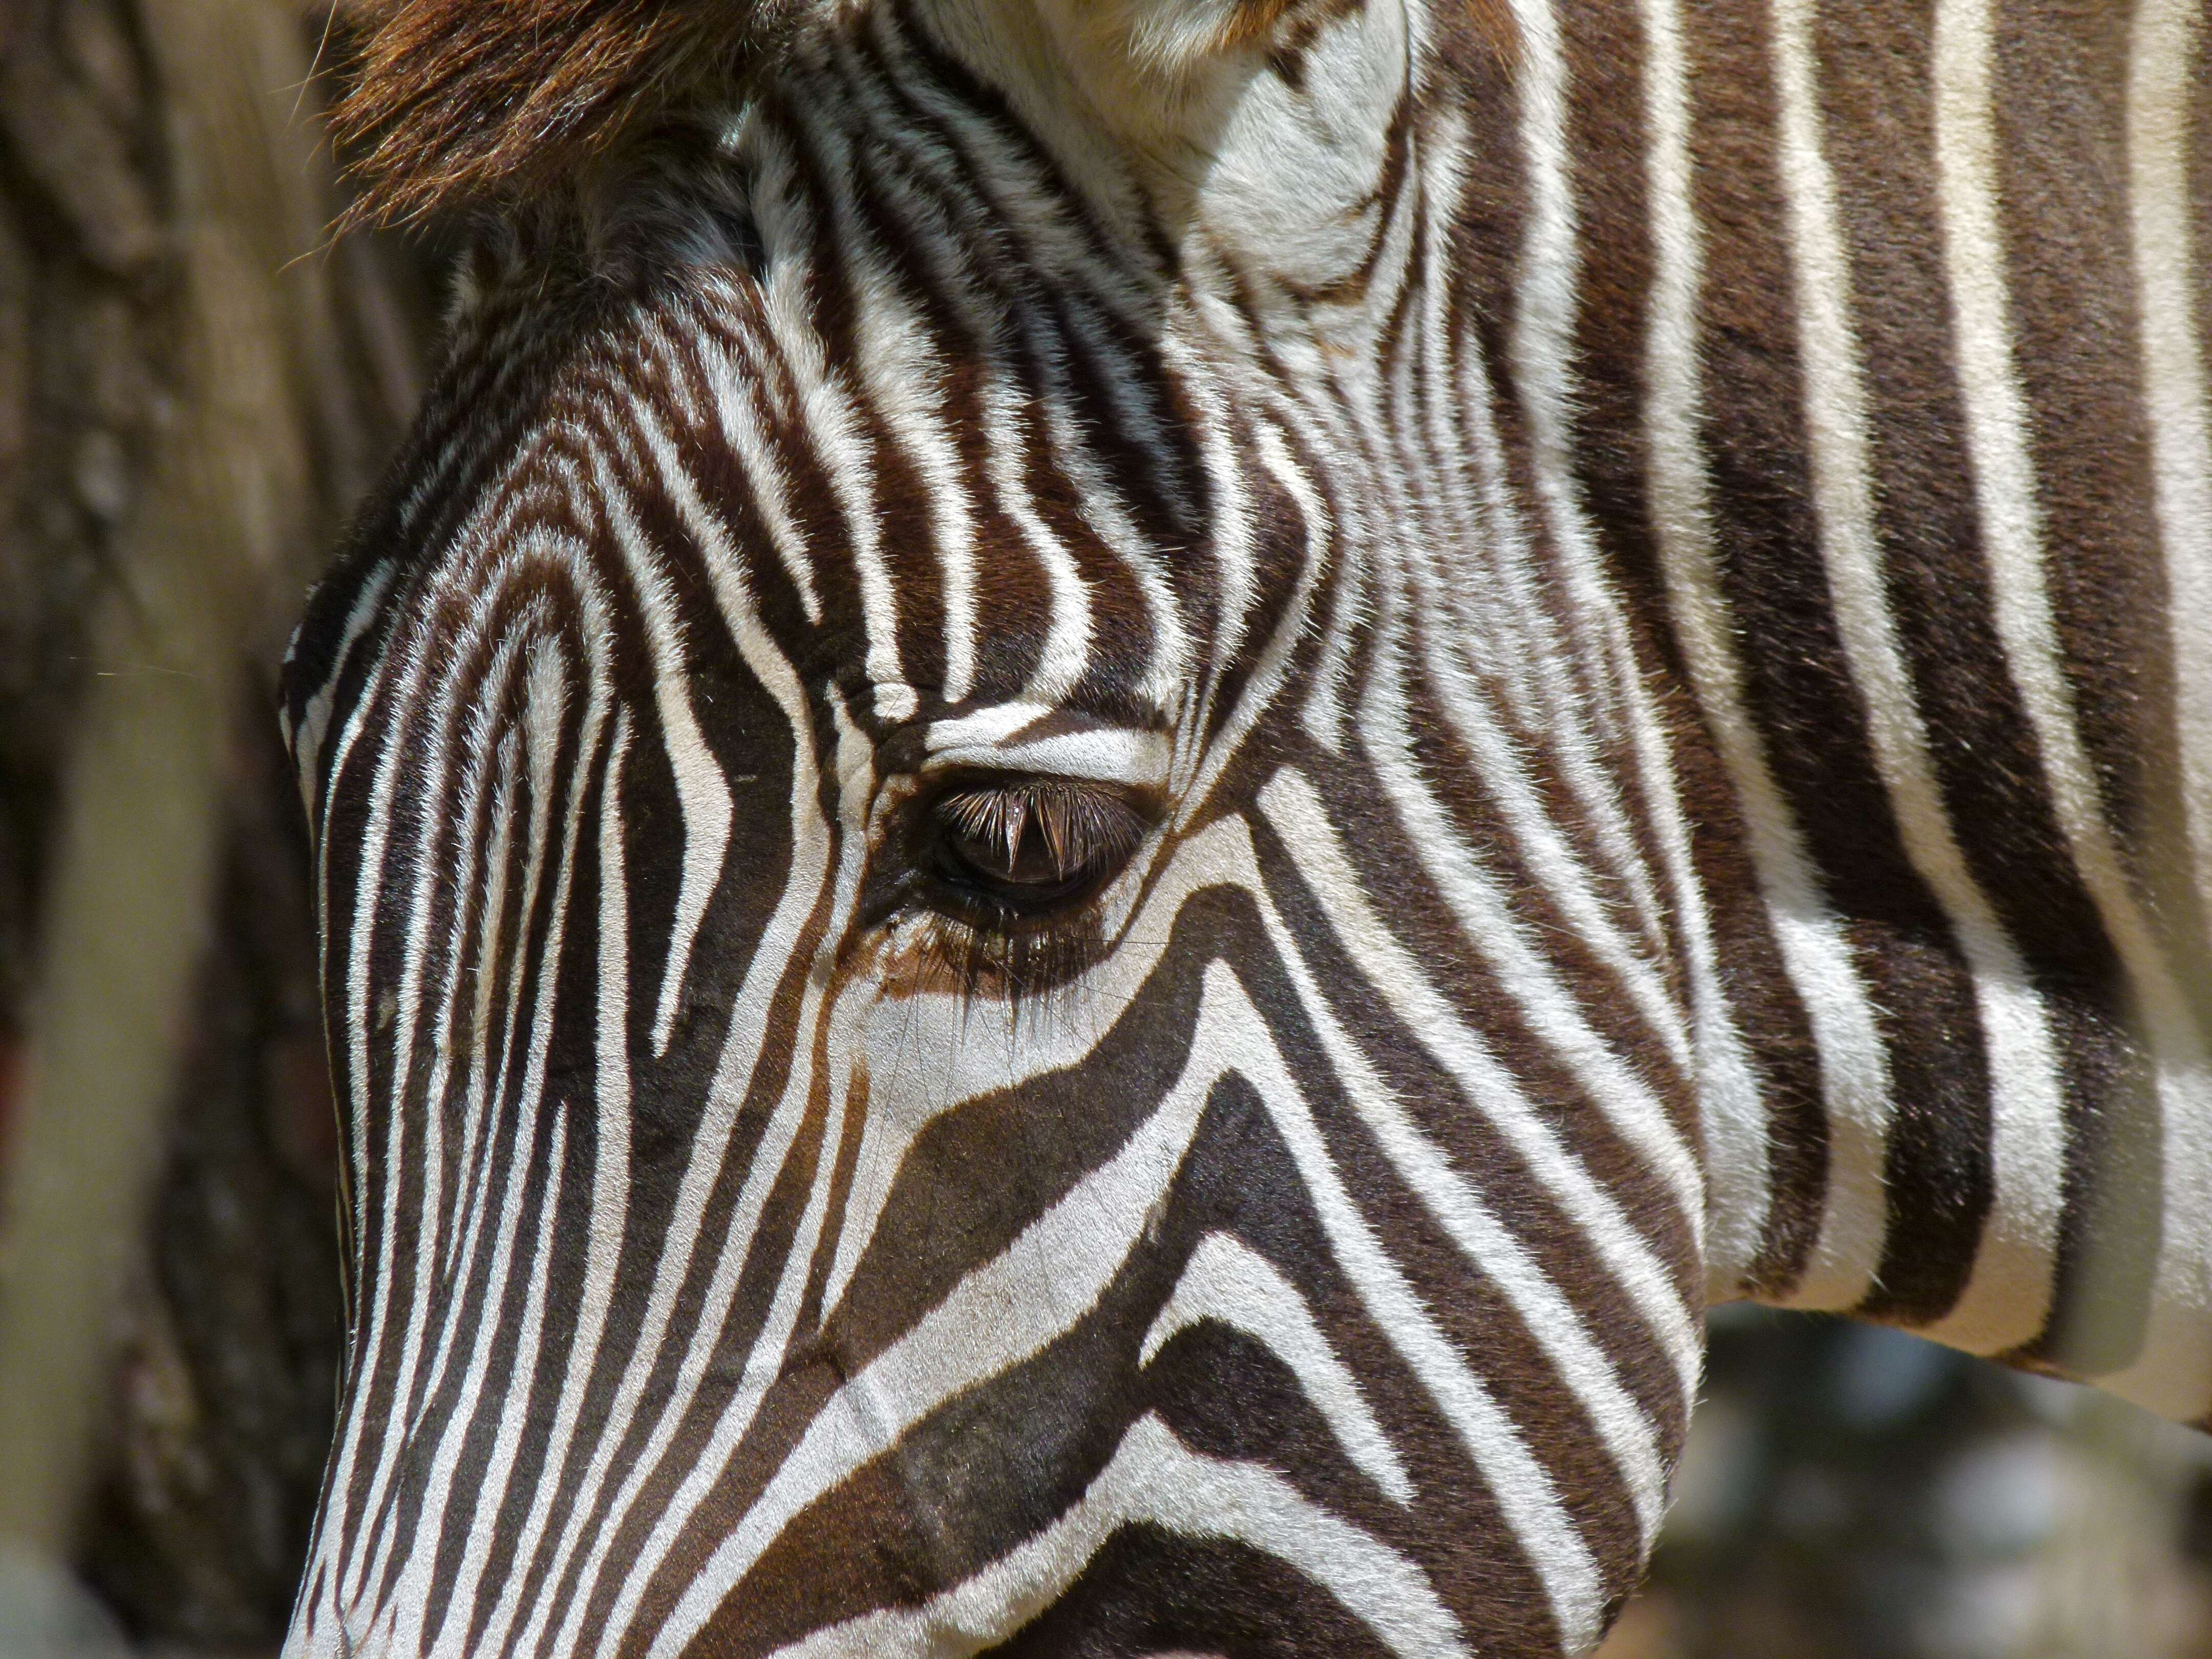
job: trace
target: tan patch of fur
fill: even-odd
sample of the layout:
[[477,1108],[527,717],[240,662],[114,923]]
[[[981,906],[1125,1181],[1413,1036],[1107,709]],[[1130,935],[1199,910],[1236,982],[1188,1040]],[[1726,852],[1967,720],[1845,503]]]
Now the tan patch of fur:
[[1218,44],[1222,48],[1234,48],[1259,42],[1270,37],[1296,0],[1253,0],[1237,7]]

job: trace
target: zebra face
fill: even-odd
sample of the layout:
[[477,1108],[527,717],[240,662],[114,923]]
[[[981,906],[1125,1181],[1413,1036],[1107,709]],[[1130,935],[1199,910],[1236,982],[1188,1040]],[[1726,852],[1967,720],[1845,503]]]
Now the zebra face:
[[[289,1652],[353,1654],[1575,1652],[1593,1643],[1649,1549],[1695,1369],[1699,1183],[1666,923],[1620,785],[1635,746],[1616,657],[1479,467],[1501,447],[1476,323],[1437,275],[1475,146],[1463,124],[1413,124],[1407,19],[1393,10],[1310,21],[1301,50],[1139,112],[1150,134],[1079,132],[998,59],[898,16],[867,16],[801,52],[723,129],[608,191],[589,253],[555,229],[489,243],[414,442],[295,642],[287,715],[317,835],[333,1048],[348,1125],[354,1322],[343,1417]],[[1142,156],[1176,110],[1217,143],[1216,193],[1160,191]],[[1306,196],[1250,184],[1269,141],[1318,155]],[[1368,128],[1339,119],[1379,64],[1397,66]]]

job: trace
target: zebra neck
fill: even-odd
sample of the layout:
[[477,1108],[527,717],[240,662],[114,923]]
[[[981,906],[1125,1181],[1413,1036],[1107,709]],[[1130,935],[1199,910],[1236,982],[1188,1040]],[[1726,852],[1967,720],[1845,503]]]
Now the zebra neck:
[[[1577,116],[1550,131],[1587,189],[1561,192],[1588,257],[1568,297],[1637,295],[1579,325],[1577,482],[1604,525],[1611,570],[1665,647],[1669,674],[1701,716],[1675,760],[1698,830],[1698,895],[1710,913],[1756,1108],[1707,1146],[1715,1232],[1754,1235],[1744,1290],[1796,1305],[1850,1310],[1973,1350],[2093,1379],[2175,1417],[2199,1417],[2212,1397],[2212,1204],[2203,1177],[2212,1109],[2203,820],[2187,799],[2204,744],[2205,656],[2168,612],[2202,582],[2202,525],[2149,488],[2180,453],[2202,454],[2203,284],[2188,244],[2203,207],[2178,194],[2207,130],[2201,7],[2148,3],[2061,15],[1964,0],[1834,13],[1792,0],[1701,6],[1559,6],[1558,78]],[[1530,32],[1523,80],[1542,78],[1547,48]],[[1622,62],[1638,65],[1636,95],[1607,98]]]

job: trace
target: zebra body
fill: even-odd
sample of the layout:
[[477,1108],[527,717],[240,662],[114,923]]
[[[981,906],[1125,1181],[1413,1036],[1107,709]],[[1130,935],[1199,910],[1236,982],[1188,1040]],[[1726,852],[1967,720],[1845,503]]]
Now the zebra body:
[[1695,1389],[1709,1298],[1852,1310],[2200,1419],[2211,1406],[2212,444],[2202,354],[2212,153],[2198,7],[1783,0],[1061,5],[911,0],[787,16],[724,93],[620,131],[560,186],[484,226],[429,403],[294,643],[284,711],[315,832],[332,1049],[349,1145],[353,1328],[345,1406],[289,1654],[1552,1654],[1589,1649],[1642,1571]]

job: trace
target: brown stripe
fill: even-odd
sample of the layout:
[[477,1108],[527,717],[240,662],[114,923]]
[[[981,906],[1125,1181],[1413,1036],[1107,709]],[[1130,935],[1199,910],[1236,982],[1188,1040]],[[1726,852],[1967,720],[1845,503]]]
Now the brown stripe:
[[1796,346],[1796,285],[1774,147],[1777,116],[1766,8],[1747,5],[1723,17],[1694,8],[1684,21],[1700,105],[1693,138],[1699,217],[1708,240],[1705,311],[1714,528],[1724,592],[1741,629],[1747,702],[1766,736],[1769,762],[1852,945],[1856,964],[1881,1018],[1901,1140],[1887,1175],[1906,1183],[1893,1202],[1885,1267],[1900,1275],[1896,1291],[1876,1295],[1889,1316],[1930,1318],[1952,1304],[1971,1264],[1986,1195],[1986,1075],[1967,977],[1943,914],[1906,858],[1872,750],[1819,560],[1820,527],[1812,503]]

